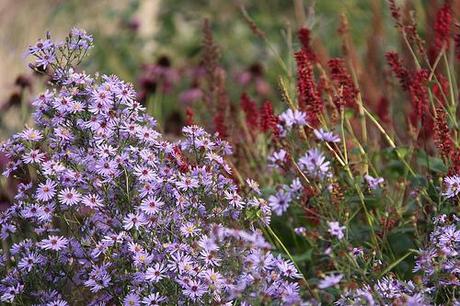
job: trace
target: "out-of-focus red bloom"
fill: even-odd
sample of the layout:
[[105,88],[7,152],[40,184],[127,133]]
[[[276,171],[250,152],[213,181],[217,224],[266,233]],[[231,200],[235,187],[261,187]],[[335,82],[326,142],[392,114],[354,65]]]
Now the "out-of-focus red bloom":
[[303,27],[299,29],[298,34],[298,38],[302,46],[302,49],[307,57],[310,61],[315,62],[317,58],[316,55],[311,47],[311,33],[310,29]]
[[460,150],[457,150],[453,152],[451,156],[451,167],[449,168],[448,175],[459,175],[460,173]]
[[389,102],[387,98],[383,96],[378,100],[376,112],[378,116],[384,123],[388,123],[390,122],[389,109]]
[[256,101],[251,100],[249,96],[245,93],[243,93],[240,98],[240,103],[243,110],[245,114],[246,122],[249,128],[254,131],[258,129],[259,125],[259,116],[257,106],[255,102]]
[[429,73],[426,69],[421,69],[417,71],[413,77],[409,87],[409,92],[411,100],[412,106],[412,111],[410,115],[409,114],[410,121],[413,126],[417,126],[417,122],[421,121],[423,116],[429,113],[429,109],[428,84],[427,85]]
[[[457,32],[454,37],[455,49],[455,53],[457,60],[460,60],[460,33]],[[457,30],[458,32],[460,29],[460,25],[458,24],[455,25]]]
[[263,132],[268,132],[269,130],[272,131],[272,132],[275,137],[279,137],[280,133],[278,126],[279,119],[278,118],[274,113],[273,108],[271,102],[267,100],[262,104],[261,111],[261,128]]
[[319,116],[322,110],[323,106],[322,100],[320,96],[314,79],[312,63],[310,57],[306,51],[303,49],[295,53],[295,57],[297,65],[297,81],[298,103],[300,109],[306,112],[308,123],[314,127],[317,127],[319,123]]
[[438,82],[433,85],[433,93],[436,98],[444,105],[447,103],[446,98],[448,94],[449,86],[449,82],[447,78],[446,78],[441,74],[437,74],[437,75],[436,79],[440,82],[438,84]]
[[398,53],[394,52],[386,52],[385,56],[390,67],[391,67],[392,71],[396,76],[398,78],[403,90],[407,91],[409,90],[410,82],[410,75],[408,71],[404,66],[400,58],[399,57]]
[[445,110],[441,105],[435,109],[436,111],[434,129],[434,141],[437,148],[441,153],[442,156],[447,159],[451,156],[455,149],[455,145],[451,137],[449,128],[447,123]]
[[194,123],[194,113],[191,107],[187,107],[186,110],[186,121],[185,123],[187,126],[195,124]]
[[401,18],[401,14],[400,9],[396,4],[395,0],[388,0],[390,12],[398,27],[402,27]]
[[214,126],[217,133],[218,132],[219,133],[219,137],[223,139],[227,138],[228,134],[227,129],[227,127],[225,123],[225,117],[223,113],[224,112],[218,111],[220,112],[217,112],[213,119]]
[[339,95],[334,101],[337,107],[340,108],[345,106],[348,107],[352,107],[356,106],[356,99],[359,92],[355,85],[351,76],[346,69],[344,60],[340,58],[334,58],[328,61],[328,65],[330,72],[331,78],[336,84],[337,88],[339,91]]
[[434,43],[436,51],[440,51],[443,47],[447,49],[449,45],[450,32],[452,23],[452,11],[450,1],[446,1],[444,5],[439,9],[436,15],[434,26]]

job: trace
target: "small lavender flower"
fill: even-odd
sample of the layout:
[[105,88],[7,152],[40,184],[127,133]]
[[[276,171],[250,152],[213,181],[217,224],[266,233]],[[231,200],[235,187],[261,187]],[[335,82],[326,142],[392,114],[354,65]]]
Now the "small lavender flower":
[[288,208],[290,204],[291,200],[291,194],[283,190],[279,190],[275,195],[270,196],[268,200],[271,208],[274,213],[279,216],[283,214]]
[[48,201],[52,199],[56,193],[56,192],[55,188],[57,184],[53,181],[51,179],[47,179],[46,182],[39,184],[39,185],[36,192],[36,196],[38,200],[43,201]]
[[364,178],[366,181],[368,185],[369,189],[374,190],[378,189],[380,185],[384,183],[384,179],[380,177],[375,178],[369,175],[365,175]]
[[460,176],[456,175],[452,175],[454,176],[449,176],[444,178],[444,183],[446,187],[446,189],[443,193],[443,195],[447,198],[452,198],[457,196],[460,192]]
[[338,142],[340,142],[340,138],[336,135],[334,133],[325,131],[321,128],[320,129],[316,129],[313,131],[317,139],[321,141],[337,143]]
[[123,306],[140,306],[141,304],[139,296],[135,293],[130,293],[124,298],[123,302]]
[[308,175],[314,178],[324,179],[329,177],[332,175],[330,171],[330,162],[326,160],[326,158],[320,150],[315,148],[309,150],[306,154],[299,159],[298,163],[301,169],[306,171]]
[[49,250],[59,251],[65,249],[68,243],[68,239],[61,236],[50,235],[48,238],[43,240],[38,244],[42,249]]
[[285,165],[284,164],[287,160],[287,152],[283,149],[278,150],[280,151],[274,151],[272,155],[268,157],[269,165],[270,167],[277,168],[281,165]]
[[59,200],[65,205],[71,206],[75,205],[80,202],[81,196],[79,192],[74,188],[64,188],[59,194]]
[[336,285],[342,280],[343,276],[342,274],[332,274],[327,276],[326,276],[319,282],[318,287],[318,288],[323,289],[331,287]]
[[294,227],[294,232],[298,235],[305,235],[307,230],[305,227],[296,227],[295,229]]
[[344,238],[344,234],[343,231],[345,230],[345,226],[340,226],[339,222],[334,221],[332,222],[327,222],[328,224],[329,229],[328,230],[330,234],[340,240]]
[[304,112],[297,110],[288,109],[283,113],[279,116],[280,120],[284,123],[288,130],[292,128],[292,127],[296,125],[299,126],[305,126],[307,123],[306,119],[306,115]]

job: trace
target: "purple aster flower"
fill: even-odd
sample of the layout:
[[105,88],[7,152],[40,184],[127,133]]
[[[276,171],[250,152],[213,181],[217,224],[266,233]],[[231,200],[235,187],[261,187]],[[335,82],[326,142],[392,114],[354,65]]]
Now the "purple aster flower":
[[379,177],[375,178],[369,175],[365,175],[364,178],[366,181],[368,185],[371,190],[375,190],[379,188],[380,185],[384,183],[384,179]]
[[82,204],[88,207],[93,209],[98,207],[102,207],[104,206],[102,198],[99,195],[95,194],[89,194],[91,195],[86,195],[82,197]]
[[274,213],[279,216],[283,214],[288,208],[290,204],[291,200],[291,194],[283,190],[279,190],[276,194],[269,197],[268,201],[271,208]]
[[149,181],[154,179],[155,177],[153,170],[147,167],[143,166],[137,166],[133,169],[135,170],[134,174],[142,181]]
[[20,135],[24,140],[29,141],[35,142],[39,141],[43,138],[43,134],[39,131],[31,128],[29,128],[24,131],[25,132],[20,133]]
[[50,65],[55,63],[56,61],[56,57],[54,51],[55,50],[43,50],[42,52],[35,54],[37,56],[36,63],[37,66],[41,66],[44,70],[45,69]]
[[332,222],[327,222],[328,224],[329,229],[328,230],[331,235],[336,237],[340,240],[344,238],[344,234],[343,231],[345,230],[345,226],[340,226],[339,222],[334,221]]
[[31,252],[21,259],[18,264],[18,268],[25,271],[29,272],[33,269],[35,265],[43,263],[43,257],[37,254],[38,253]]
[[48,50],[54,47],[54,43],[49,39],[44,40],[40,39],[32,46],[29,46],[28,51],[29,54],[32,55],[36,54],[43,51]]
[[454,176],[449,176],[444,178],[444,185],[446,186],[446,190],[442,194],[447,198],[452,198],[457,196],[460,192],[460,176],[456,175],[452,175]]
[[160,295],[160,293],[156,292],[154,293],[152,293],[142,299],[142,304],[146,305],[150,305],[154,306],[159,305],[167,301],[167,298]]
[[304,227],[296,227],[295,229],[294,227],[294,232],[298,235],[305,235],[307,231],[308,230]]
[[146,223],[146,221],[143,215],[136,213],[137,214],[131,213],[129,213],[125,218],[123,221],[123,228],[126,230],[131,230],[132,228],[139,229],[139,227],[145,225]]
[[38,150],[31,150],[30,152],[26,153],[23,157],[23,161],[27,164],[36,163],[42,163],[46,155]]
[[354,247],[351,252],[352,256],[356,258],[357,257],[363,256],[364,254],[364,252],[362,248],[358,247]]
[[307,123],[306,119],[306,115],[305,113],[298,110],[287,109],[284,113],[283,113],[279,116],[280,120],[284,122],[287,128],[289,129],[295,125],[300,126],[305,126]]
[[149,196],[141,202],[141,204],[140,208],[145,214],[150,215],[154,215],[158,213],[158,212],[164,204],[163,200],[162,202],[158,197]]
[[183,294],[188,297],[193,301],[195,301],[202,296],[207,292],[207,286],[198,280],[192,280],[183,285]]
[[40,241],[39,245],[42,249],[49,250],[59,251],[62,250],[67,247],[68,243],[68,239],[61,236],[57,236],[51,235],[46,239]]
[[297,270],[293,263],[286,260],[278,260],[277,263],[277,267],[285,277],[290,278],[301,278],[302,276]]
[[160,281],[162,279],[166,277],[166,274],[167,270],[164,264],[162,263],[154,263],[156,264],[152,267],[147,268],[145,275],[146,280],[156,283]]
[[192,222],[187,222],[180,227],[180,231],[182,235],[183,236],[187,238],[190,237],[194,237],[198,235],[200,231],[198,227]]
[[195,179],[191,177],[183,175],[181,178],[176,184],[179,189],[183,191],[188,191],[186,190],[197,188],[198,186],[198,181]]
[[269,166],[277,168],[279,165],[283,165],[286,162],[287,158],[287,152],[283,149],[278,150],[280,151],[275,151],[272,155],[268,157],[269,165]]
[[318,287],[318,288],[323,289],[325,289],[336,285],[342,280],[343,276],[342,274],[332,274],[327,276],[326,276],[319,282]]
[[64,205],[71,206],[75,205],[79,203],[81,199],[81,196],[79,192],[74,188],[64,188],[59,194],[59,199]]
[[57,184],[53,181],[51,179],[47,179],[45,183],[40,183],[36,191],[36,195],[37,199],[41,201],[46,201],[44,202],[51,200],[55,195],[56,191],[55,189]]
[[330,162],[326,160],[326,158],[321,151],[320,152],[317,148],[313,148],[308,151],[304,156],[299,159],[298,163],[301,169],[306,171],[308,175],[312,177],[317,178],[323,179],[331,176],[330,169]]
[[321,129],[316,129],[313,131],[315,135],[318,140],[328,142],[332,142],[337,143],[335,142],[340,142],[340,138],[338,136],[331,132],[327,132],[320,128]]
[[139,296],[138,295],[138,294],[132,292],[127,295],[126,296],[123,301],[123,306],[139,306],[141,305]]

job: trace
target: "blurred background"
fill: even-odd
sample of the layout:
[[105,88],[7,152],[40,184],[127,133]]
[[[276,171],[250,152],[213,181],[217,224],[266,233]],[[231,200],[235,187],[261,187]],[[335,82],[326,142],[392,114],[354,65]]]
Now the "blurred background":
[[[358,53],[363,54],[371,50],[375,58],[383,58],[382,45],[391,46],[395,42],[390,40],[394,31],[384,0],[336,0],[320,1],[300,0],[234,1],[216,0],[212,1],[108,0],[91,1],[87,0],[1,0],[0,5],[0,55],[3,72],[0,76],[0,138],[4,139],[25,124],[29,115],[29,104],[31,97],[42,89],[45,82],[28,70],[25,49],[48,31],[55,37],[63,37],[74,26],[82,27],[95,36],[95,45],[89,58],[81,68],[89,72],[113,73],[128,81],[133,82],[140,93],[140,98],[147,101],[158,92],[158,77],[162,78],[162,108],[153,107],[150,111],[161,121],[171,123],[164,129],[175,132],[186,118],[185,107],[200,98],[200,66],[203,37],[203,19],[209,19],[214,40],[219,49],[219,65],[227,72],[226,81],[240,84],[227,91],[231,101],[238,100],[242,91],[255,91],[261,99],[269,98],[275,100],[279,97],[273,89],[279,75],[287,70],[290,76],[294,75],[295,66],[291,55],[297,47],[296,31],[301,25],[313,29],[317,53],[324,57],[341,54],[342,45],[340,39],[330,39],[338,36],[337,29],[344,26],[340,16],[344,14],[351,22],[348,27]],[[420,5],[420,1],[411,1],[411,5]]]

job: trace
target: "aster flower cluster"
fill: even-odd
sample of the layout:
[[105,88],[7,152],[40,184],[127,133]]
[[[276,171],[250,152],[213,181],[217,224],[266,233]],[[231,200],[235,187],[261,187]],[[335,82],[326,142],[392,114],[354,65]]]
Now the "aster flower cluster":
[[447,304],[458,305],[460,297],[455,289],[460,286],[460,258],[459,254],[460,250],[460,219],[455,214],[450,216],[444,214],[435,217],[434,221],[435,227],[429,238],[425,248],[420,250],[413,271],[422,274],[422,279],[421,283],[415,283],[411,281],[403,281],[393,277],[384,277],[373,284],[368,284],[358,289],[344,292],[341,297],[336,303],[336,305],[376,305],[384,304],[411,305],[418,305]]
[[35,62],[30,64],[31,68],[37,71],[42,72],[50,69],[54,81],[62,80],[65,76],[61,75],[69,72],[71,67],[79,64],[86,55],[88,51],[92,46],[93,42],[93,38],[83,30],[74,27],[64,41],[57,42],[53,41],[48,32],[46,40],[40,39],[33,45],[29,47],[27,54],[32,56],[35,58]]
[[301,277],[293,263],[273,254],[258,228],[269,222],[270,210],[264,200],[260,198],[257,182],[248,180],[249,192],[243,195],[231,177],[232,170],[224,158],[232,152],[228,143],[196,126],[188,126],[183,129],[185,139],[174,143],[166,141],[155,128],[155,120],[144,113],[131,85],[114,76],[93,77],[82,72],[76,72],[70,65],[74,52],[85,54],[91,38],[79,30],[73,30],[63,44],[43,40],[30,53],[39,56],[58,49],[61,55],[51,54],[47,61],[36,63],[44,66],[55,65],[57,86],[40,95],[34,102],[36,128],[28,128],[2,144],[2,150],[10,160],[4,174],[21,180],[14,204],[0,216],[0,233],[7,246],[3,251],[0,262],[0,298],[1,302],[52,305],[85,304],[91,305],[114,304],[134,305],[183,304],[207,304],[232,305],[237,301],[241,304],[297,305],[301,303],[297,280]]

